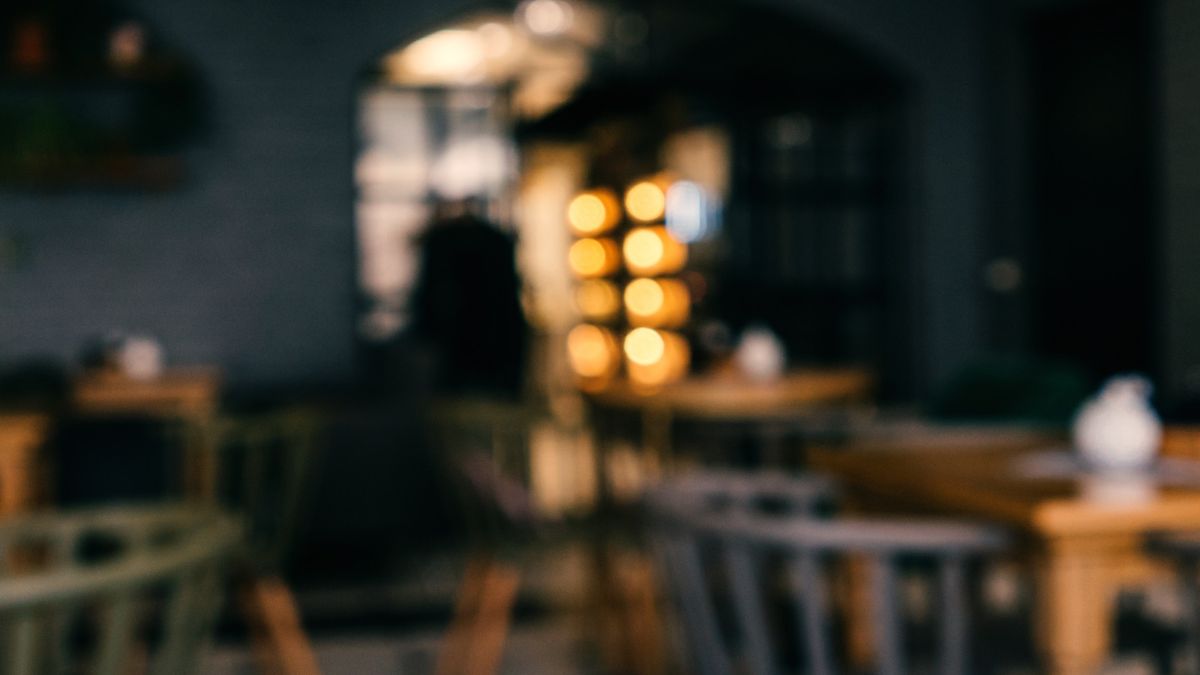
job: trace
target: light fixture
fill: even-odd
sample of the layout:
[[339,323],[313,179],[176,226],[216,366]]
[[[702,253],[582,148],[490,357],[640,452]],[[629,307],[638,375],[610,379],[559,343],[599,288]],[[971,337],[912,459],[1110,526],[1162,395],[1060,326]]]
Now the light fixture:
[[610,239],[583,238],[575,242],[568,250],[568,261],[571,268],[579,278],[593,278],[605,276],[614,272],[619,264],[619,256],[615,242]]
[[539,36],[550,37],[562,35],[570,28],[574,19],[574,11],[570,4],[564,0],[527,0],[518,7],[516,14],[522,24],[532,33]]
[[621,306],[621,297],[615,285],[607,279],[587,279],[580,284],[576,290],[575,298],[577,307],[584,318],[595,321],[608,321],[617,315]]
[[689,313],[690,298],[686,286],[678,279],[661,279],[639,278],[633,280],[626,287],[623,295],[628,322],[636,326],[672,327],[685,323]]
[[589,324],[580,324],[571,330],[567,337],[568,359],[573,370],[580,376],[586,378],[602,378],[614,374],[619,366],[619,362],[615,337],[607,329]]
[[620,208],[615,195],[611,191],[604,189],[596,189],[583,192],[574,197],[568,205],[567,214],[568,223],[576,234],[588,236],[606,232],[616,225],[620,219]]
[[639,276],[654,276],[673,273],[681,269],[687,260],[687,247],[675,239],[661,226],[634,228],[625,237],[622,248],[627,269],[633,274]]
[[625,208],[630,217],[639,222],[652,222],[660,220],[665,213],[666,199],[664,188],[658,182],[651,180],[643,180],[634,184],[626,191],[624,200]]
[[631,381],[636,385],[647,387],[656,387],[678,379],[686,374],[690,358],[690,352],[684,338],[676,333],[643,327],[632,330],[626,337],[624,344],[626,359],[626,371]]

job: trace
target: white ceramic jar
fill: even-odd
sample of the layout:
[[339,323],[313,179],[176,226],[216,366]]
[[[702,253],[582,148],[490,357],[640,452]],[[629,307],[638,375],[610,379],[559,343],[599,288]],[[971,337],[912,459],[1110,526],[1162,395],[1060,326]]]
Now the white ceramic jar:
[[1142,469],[1151,464],[1161,444],[1162,432],[1161,421],[1150,405],[1151,384],[1144,378],[1133,374],[1111,378],[1096,396],[1085,402],[1076,415],[1073,425],[1073,437],[1075,446],[1089,465],[1097,469],[1113,471]]

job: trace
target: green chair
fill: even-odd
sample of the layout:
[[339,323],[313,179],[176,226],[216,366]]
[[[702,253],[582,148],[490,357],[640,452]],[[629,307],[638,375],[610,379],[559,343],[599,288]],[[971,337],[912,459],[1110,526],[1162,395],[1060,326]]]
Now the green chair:
[[142,672],[154,675],[185,675],[196,670],[199,650],[210,634],[223,592],[225,562],[241,542],[241,529],[234,519],[215,510],[161,506],[153,507],[118,507],[20,517],[0,524],[0,671],[8,675],[88,674],[107,675]]
[[307,480],[321,430],[319,412],[304,406],[292,406],[227,417],[221,425],[215,499],[239,517],[245,536],[232,563],[243,617],[247,621],[260,671],[284,675],[319,675],[320,667],[302,620],[300,608],[283,573],[301,511]]

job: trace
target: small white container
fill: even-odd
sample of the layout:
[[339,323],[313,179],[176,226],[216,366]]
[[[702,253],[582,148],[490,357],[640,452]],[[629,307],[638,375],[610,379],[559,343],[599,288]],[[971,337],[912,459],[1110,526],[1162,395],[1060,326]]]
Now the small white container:
[[752,326],[744,331],[734,356],[734,360],[741,372],[752,381],[767,382],[775,380],[782,376],[786,365],[786,354],[782,342],[771,330],[761,326]]
[[1161,444],[1162,423],[1148,401],[1153,387],[1141,376],[1119,376],[1109,380],[1097,395],[1083,404],[1076,416],[1073,425],[1073,443],[1089,466],[1104,471],[1123,471],[1144,469],[1152,463]]
[[151,380],[160,376],[163,371],[164,360],[162,347],[155,339],[147,337],[129,337],[122,344],[118,353],[118,362],[121,370],[129,379],[142,380]]

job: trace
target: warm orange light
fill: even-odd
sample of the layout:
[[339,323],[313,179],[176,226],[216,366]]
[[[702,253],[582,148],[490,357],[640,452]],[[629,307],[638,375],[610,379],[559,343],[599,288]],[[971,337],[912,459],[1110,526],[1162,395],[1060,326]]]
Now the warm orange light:
[[601,279],[590,279],[581,283],[576,292],[576,303],[581,314],[589,320],[602,321],[609,320],[619,312],[621,303],[620,295],[616,287],[612,282]]
[[651,279],[641,278],[633,281],[625,288],[624,301],[629,312],[640,317],[647,317],[655,315],[661,311],[665,302],[665,293],[659,282]]
[[663,331],[657,331],[647,328],[640,328],[630,332],[630,336],[639,331],[648,331],[656,335],[661,342],[661,353],[657,359],[649,362],[638,362],[629,355],[629,335],[626,339],[627,373],[631,381],[640,386],[649,387],[656,387],[679,379],[686,375],[690,359],[690,351],[685,340],[679,334]]
[[664,337],[660,332],[650,328],[640,327],[634,329],[627,334],[624,341],[624,353],[631,363],[641,365],[652,365],[662,360],[666,350]]
[[623,252],[627,267],[632,274],[643,276],[651,276],[676,272],[682,268],[687,258],[687,248],[671,236],[663,226],[637,228],[631,231],[626,237],[623,243]]
[[574,273],[583,278],[588,278],[604,276],[615,271],[619,261],[615,243],[609,239],[603,239],[585,238],[575,242],[568,251],[568,259],[569,265]]
[[616,341],[613,335],[606,329],[588,324],[580,324],[570,331],[567,338],[568,359],[573,370],[580,376],[586,378],[603,378],[615,373],[619,364]]
[[652,222],[661,219],[665,213],[666,197],[664,188],[656,182],[651,180],[645,180],[634,184],[626,192],[624,201],[626,210],[630,217],[640,222]]
[[636,326],[671,327],[680,325],[687,321],[690,307],[690,298],[686,286],[680,281],[673,279],[659,280],[644,278],[634,280],[627,285],[624,294],[624,300],[627,316],[630,323]]
[[599,234],[612,228],[620,219],[619,205],[615,196],[610,190],[598,189],[580,193],[569,203],[567,211],[567,219],[573,231],[577,234],[585,236]]
[[624,241],[623,250],[627,263],[631,268],[646,269],[653,268],[662,262],[665,252],[663,243],[649,227],[632,231]]

